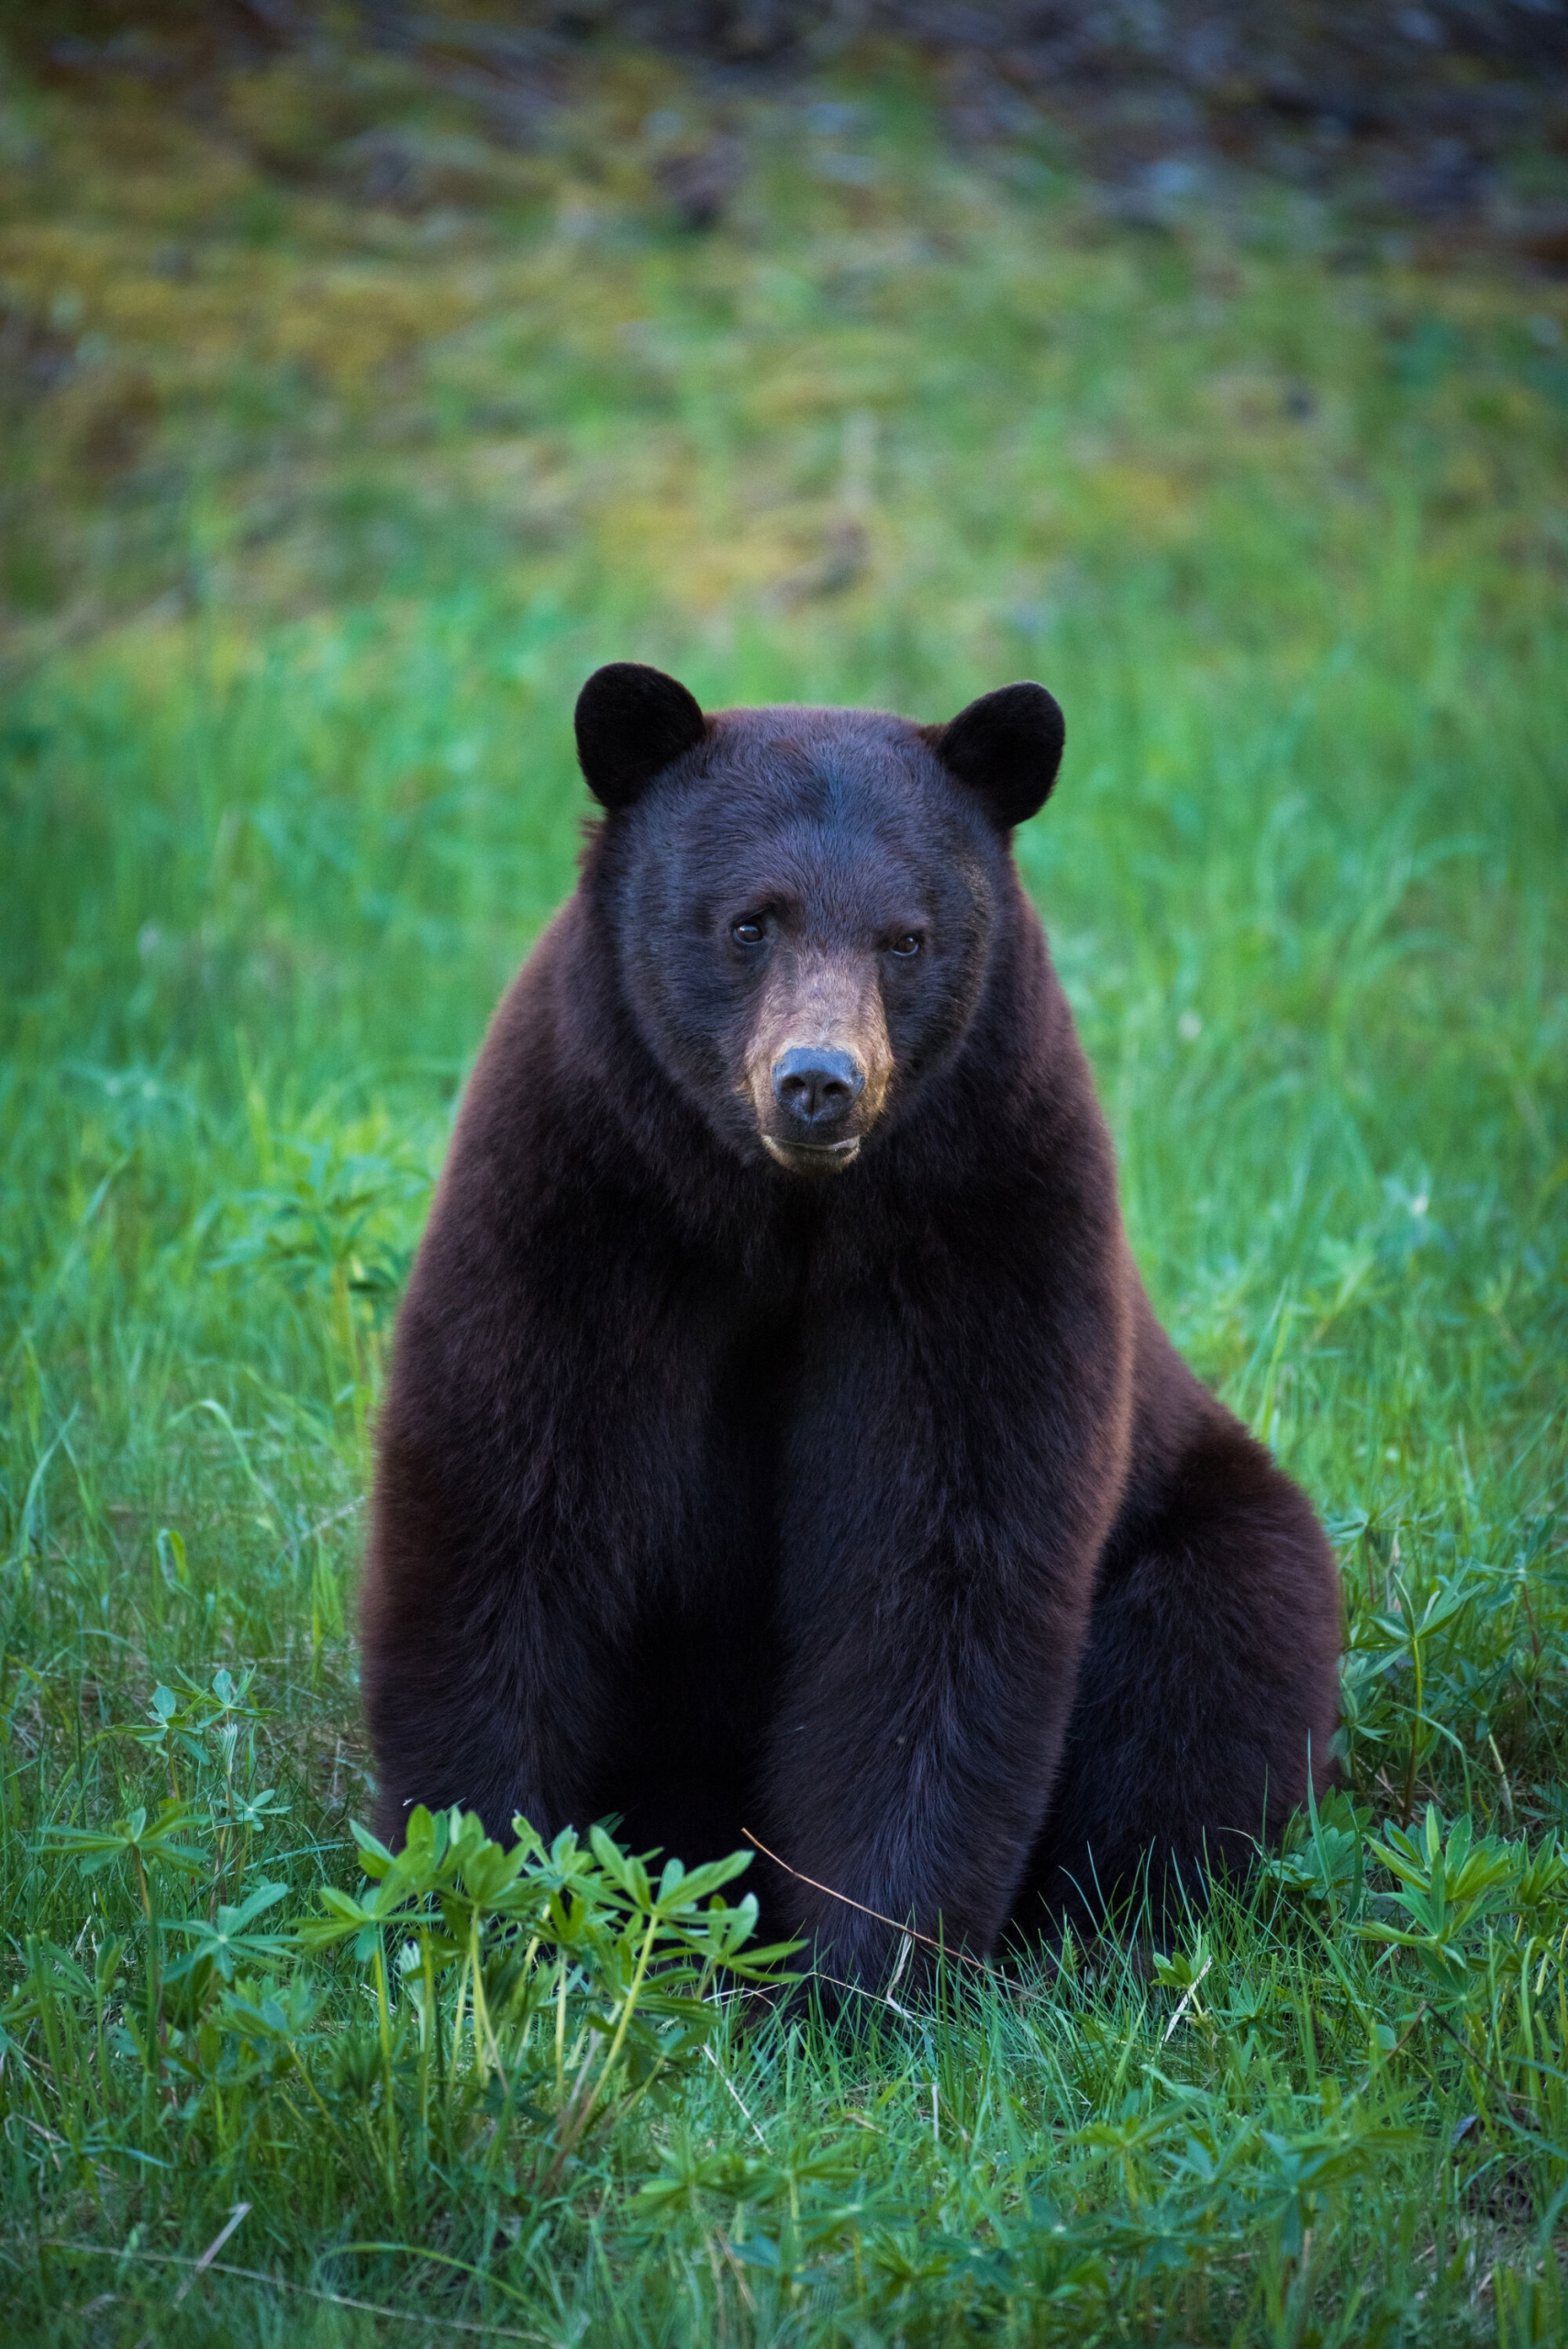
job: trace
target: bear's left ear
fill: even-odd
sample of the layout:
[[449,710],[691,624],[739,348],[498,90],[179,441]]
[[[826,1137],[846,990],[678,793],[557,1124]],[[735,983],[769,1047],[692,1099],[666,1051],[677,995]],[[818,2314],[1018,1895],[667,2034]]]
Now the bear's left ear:
[[591,792],[608,810],[629,806],[652,778],[703,740],[708,727],[699,704],[682,684],[663,673],[641,663],[618,662],[601,667],[584,683],[575,706],[574,727],[579,763]]
[[978,795],[997,826],[1007,830],[1038,812],[1051,793],[1061,763],[1065,734],[1063,715],[1055,698],[1038,683],[1020,681],[977,698],[945,725],[921,728],[925,740],[951,773]]

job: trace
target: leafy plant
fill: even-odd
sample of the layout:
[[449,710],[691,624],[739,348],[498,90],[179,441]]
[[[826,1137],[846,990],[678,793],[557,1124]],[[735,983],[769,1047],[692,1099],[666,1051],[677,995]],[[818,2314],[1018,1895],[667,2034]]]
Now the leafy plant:
[[[689,1871],[672,1857],[653,1881],[644,1860],[623,1853],[601,1828],[592,1828],[586,1848],[567,1830],[548,1848],[520,1818],[509,1850],[488,1838],[476,1813],[410,1811],[405,1844],[395,1856],[358,1826],[353,1831],[373,1888],[361,1896],[328,1887],[321,1896],[327,1914],[298,1925],[300,1947],[317,1953],[345,1943],[373,1973],[389,2131],[394,2131],[395,2061],[386,1936],[401,1936],[401,1980],[417,2021],[420,2121],[428,2125],[430,2096],[463,2072],[482,2093],[492,2078],[550,2087],[556,2110],[549,2175],[554,2178],[594,2123],[689,2065],[719,2029],[723,2010],[715,1994],[720,1976],[777,1988],[794,1978],[780,1970],[788,1947],[747,1948],[758,1914],[751,1896],[730,1907],[717,1894],[750,1864],[745,1853]],[[443,1986],[456,1992],[450,2013],[439,2010]]]

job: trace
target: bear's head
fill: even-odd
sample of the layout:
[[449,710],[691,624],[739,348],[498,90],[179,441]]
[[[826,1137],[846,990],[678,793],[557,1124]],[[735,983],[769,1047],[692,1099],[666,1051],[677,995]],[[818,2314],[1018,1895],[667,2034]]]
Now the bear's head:
[[743,1158],[768,1158],[795,1176],[844,1171],[879,1125],[911,1115],[923,1085],[954,1053],[980,1001],[1002,910],[1012,903],[1009,833],[1045,802],[1060,764],[1065,729],[1058,704],[1039,684],[1017,683],[980,698],[944,726],[921,726],[882,713],[787,706],[706,713],[676,680],[639,663],[600,668],[582,689],[574,725],[586,783],[607,812],[595,864],[595,892],[609,922],[627,1001],[642,1038],[664,1074]]

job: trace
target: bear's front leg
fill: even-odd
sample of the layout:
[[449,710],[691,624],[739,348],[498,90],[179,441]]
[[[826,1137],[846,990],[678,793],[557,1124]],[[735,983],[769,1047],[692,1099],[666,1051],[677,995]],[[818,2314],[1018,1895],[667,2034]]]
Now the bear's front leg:
[[900,1938],[882,1919],[978,1954],[993,1947],[1008,1915],[1048,1805],[1083,1647],[1082,1610],[1072,1604],[1037,1605],[1028,1624],[993,1592],[963,1588],[933,1561],[931,1577],[822,1610],[789,1678],[766,1775],[766,1844],[795,1875],[778,1889],[779,1908],[807,1938],[822,1977],[848,1985],[886,1976]]
[[[897,1955],[899,1934],[880,1918],[983,1955],[1000,1937],[1049,1805],[1084,1652],[1095,1566],[1121,1474],[1116,1362],[1062,1365],[1069,1375],[1006,1395],[980,1368],[929,1356],[916,1329],[897,1344],[870,1314],[855,1343],[839,1318],[822,1374],[809,1380],[787,1453],[779,1604],[787,1664],[763,1774],[764,1818],[755,1831],[794,1875],[774,1881],[779,1913],[808,1937],[827,1982],[884,1979]],[[1036,1319],[1026,1351],[1035,1364],[1042,1357]],[[991,1352],[1006,1361],[1010,1331],[1003,1327]]]

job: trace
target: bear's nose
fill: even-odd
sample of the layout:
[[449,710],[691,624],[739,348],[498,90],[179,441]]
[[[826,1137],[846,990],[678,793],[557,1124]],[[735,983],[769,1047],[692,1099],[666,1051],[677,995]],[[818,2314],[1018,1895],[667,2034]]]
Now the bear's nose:
[[843,1121],[864,1087],[864,1072],[850,1053],[828,1047],[795,1047],[786,1050],[773,1065],[772,1079],[775,1097],[794,1127],[817,1136],[829,1136]]

